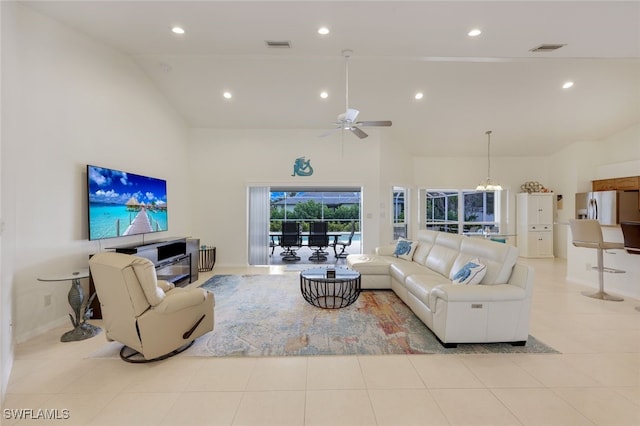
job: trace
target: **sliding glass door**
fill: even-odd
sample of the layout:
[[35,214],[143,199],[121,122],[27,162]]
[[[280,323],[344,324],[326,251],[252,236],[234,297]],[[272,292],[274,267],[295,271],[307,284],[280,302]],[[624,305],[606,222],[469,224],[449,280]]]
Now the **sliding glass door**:
[[329,232],[335,234],[343,233],[348,236],[353,226],[356,232],[355,239],[360,241],[361,209],[361,188],[353,187],[253,187],[249,188],[249,248],[249,265],[261,265],[272,264],[272,254],[276,251],[278,240],[277,235],[282,229],[282,223],[286,221],[295,221],[299,223],[303,233],[308,231],[311,223],[320,221],[327,222]]

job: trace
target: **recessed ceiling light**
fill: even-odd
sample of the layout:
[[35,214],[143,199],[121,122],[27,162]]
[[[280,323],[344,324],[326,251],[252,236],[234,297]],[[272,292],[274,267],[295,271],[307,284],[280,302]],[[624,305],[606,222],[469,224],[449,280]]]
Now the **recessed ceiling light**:
[[326,91],[324,91],[320,93],[320,97],[323,99],[329,98],[327,97],[329,96],[328,93]]
[[574,82],[572,81],[568,81],[564,83],[562,87],[563,89],[567,89],[571,88],[574,84]]
[[330,33],[330,32],[329,28],[325,27],[320,27],[318,30],[318,34],[322,35],[326,35]]
[[468,32],[468,36],[473,37],[479,36],[482,32],[481,30],[477,29],[472,29],[472,30]]
[[184,34],[185,32],[186,31],[182,28],[178,26],[174,26],[171,30],[173,33],[178,34]]
[[416,93],[414,97],[416,100],[420,100],[423,99],[424,95],[422,92],[417,92],[419,93]]
[[223,93],[223,97],[226,99],[230,99],[232,98],[232,94],[230,92],[226,91]]
[[169,64],[165,62],[159,62],[158,65],[161,71],[162,71],[167,73],[172,71],[172,66]]

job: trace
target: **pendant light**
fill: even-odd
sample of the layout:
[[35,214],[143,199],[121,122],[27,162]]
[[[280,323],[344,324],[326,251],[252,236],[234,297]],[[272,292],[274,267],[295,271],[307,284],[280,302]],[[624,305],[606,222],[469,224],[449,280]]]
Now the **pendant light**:
[[491,177],[490,170],[491,162],[490,151],[491,129],[485,132],[488,138],[487,161],[488,161],[487,176],[486,180],[482,182],[476,187],[476,191],[500,191],[503,189],[499,183],[494,183]]

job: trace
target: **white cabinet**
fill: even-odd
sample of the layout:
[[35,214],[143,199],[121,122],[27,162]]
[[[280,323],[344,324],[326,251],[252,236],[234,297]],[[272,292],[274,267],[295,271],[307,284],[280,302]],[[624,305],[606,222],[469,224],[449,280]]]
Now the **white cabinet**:
[[521,193],[517,195],[517,245],[520,251],[520,256],[525,257],[537,258],[554,257],[553,250],[553,193]]

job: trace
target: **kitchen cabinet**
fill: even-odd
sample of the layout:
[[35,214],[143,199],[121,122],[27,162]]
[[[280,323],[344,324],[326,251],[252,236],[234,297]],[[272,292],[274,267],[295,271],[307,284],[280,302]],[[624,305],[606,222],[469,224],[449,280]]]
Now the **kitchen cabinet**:
[[534,258],[545,258],[554,257],[553,248],[553,219],[554,193],[521,193],[517,195],[516,213],[517,219],[517,245],[520,252],[520,256]]
[[636,176],[630,177],[616,178],[596,180],[592,181],[592,190],[595,191],[622,190],[636,190],[640,189],[640,177]]
[[604,179],[600,180],[596,180],[592,181],[592,190],[595,191],[602,191],[615,190],[615,179]]
[[616,183],[617,190],[638,190],[639,188],[639,177],[628,177],[624,178],[619,178],[615,179]]

